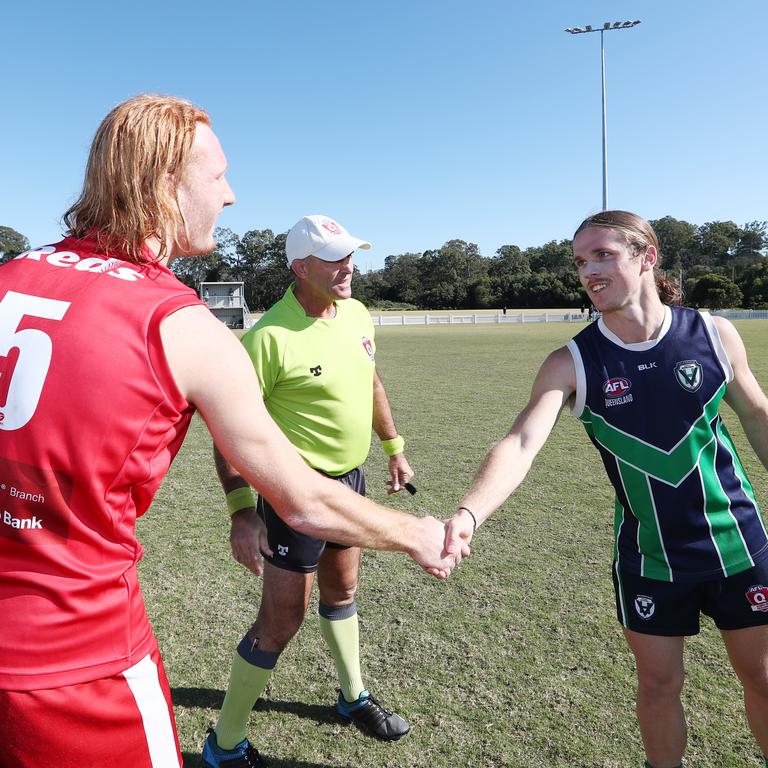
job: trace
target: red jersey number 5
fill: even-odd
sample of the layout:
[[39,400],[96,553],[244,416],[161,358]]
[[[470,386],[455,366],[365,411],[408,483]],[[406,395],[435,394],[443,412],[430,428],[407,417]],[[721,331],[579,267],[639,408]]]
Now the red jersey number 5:
[[67,302],[8,291],[0,302],[0,430],[16,430],[27,424],[36,410],[50,365],[52,354],[52,340],[44,331],[33,328],[18,329],[24,317],[61,320],[71,303]]

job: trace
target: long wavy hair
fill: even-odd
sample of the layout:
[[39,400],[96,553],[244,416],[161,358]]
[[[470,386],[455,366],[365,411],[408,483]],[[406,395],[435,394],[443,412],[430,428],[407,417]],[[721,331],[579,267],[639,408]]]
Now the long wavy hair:
[[151,260],[142,253],[143,242],[153,237],[159,240],[158,261],[167,253],[169,237],[176,244],[180,243],[179,225],[186,229],[177,201],[175,181],[187,166],[197,123],[210,124],[210,118],[205,111],[180,98],[144,93],[121,103],[106,116],[97,130],[91,147],[81,195],[63,216],[68,235],[80,238],[96,238],[100,251],[111,252],[127,261],[143,265]]
[[656,249],[658,256],[654,271],[654,277],[658,293],[662,303],[672,305],[681,305],[683,298],[681,287],[677,282],[666,277],[659,270],[661,259],[661,252],[657,235],[647,220],[636,214],[621,210],[611,210],[594,214],[583,221],[574,234],[574,238],[583,230],[594,227],[598,227],[610,229],[620,232],[628,246],[637,254],[652,246]]

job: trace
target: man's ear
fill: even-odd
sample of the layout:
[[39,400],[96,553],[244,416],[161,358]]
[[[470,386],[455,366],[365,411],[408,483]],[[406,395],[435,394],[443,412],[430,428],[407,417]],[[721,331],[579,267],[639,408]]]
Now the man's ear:
[[655,246],[648,245],[643,256],[643,268],[651,270],[655,267],[658,261],[658,252]]

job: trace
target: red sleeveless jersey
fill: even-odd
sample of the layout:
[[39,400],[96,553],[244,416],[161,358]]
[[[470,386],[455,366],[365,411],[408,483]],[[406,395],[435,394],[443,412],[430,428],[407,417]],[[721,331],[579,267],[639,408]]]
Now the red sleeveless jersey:
[[178,309],[199,303],[197,296],[162,265],[140,266],[94,252],[94,242],[68,238],[57,244],[24,253],[0,267],[0,631],[0,689],[29,690],[75,684],[119,673],[139,660],[151,648],[152,634],[139,589],[136,566],[143,552],[135,536],[135,519],[146,511],[186,433],[193,409],[175,386],[162,349],[159,327],[162,320]]

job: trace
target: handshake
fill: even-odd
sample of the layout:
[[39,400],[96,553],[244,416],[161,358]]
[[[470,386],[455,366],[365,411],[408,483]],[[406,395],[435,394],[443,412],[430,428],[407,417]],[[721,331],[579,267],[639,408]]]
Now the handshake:
[[453,517],[445,521],[440,521],[433,517],[417,518],[413,521],[417,531],[405,550],[419,566],[423,568],[426,572],[439,579],[446,579],[463,558],[470,555],[470,543],[476,527],[476,519],[469,509],[461,507]]
[[[351,509],[356,511],[360,507],[368,507],[367,512],[358,518],[365,521],[364,531],[352,524],[344,531],[346,520],[333,520],[333,530],[323,529],[316,523],[311,530],[307,527],[301,532],[325,540],[335,540],[342,544],[405,552],[426,572],[438,579],[446,579],[463,558],[470,555],[470,545],[477,523],[475,516],[467,507],[460,507],[452,518],[442,521],[431,516],[419,517],[375,505],[335,481],[331,486],[333,499],[352,499]],[[280,546],[276,541],[270,544],[270,536],[263,518],[256,510],[250,490],[246,487],[249,504],[231,514],[230,545],[235,560],[258,576],[264,574],[264,557],[271,559],[286,552],[273,553],[272,545],[279,550]]]

